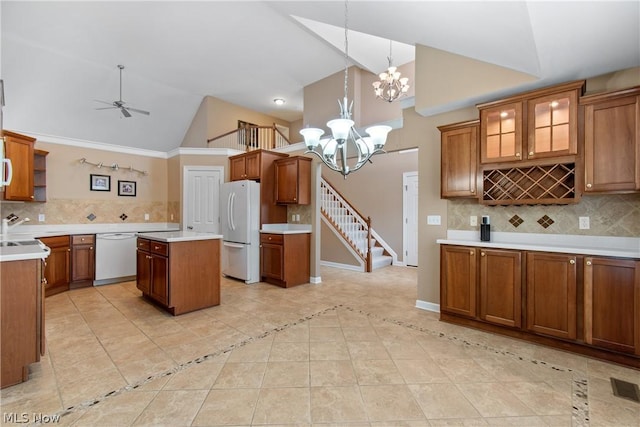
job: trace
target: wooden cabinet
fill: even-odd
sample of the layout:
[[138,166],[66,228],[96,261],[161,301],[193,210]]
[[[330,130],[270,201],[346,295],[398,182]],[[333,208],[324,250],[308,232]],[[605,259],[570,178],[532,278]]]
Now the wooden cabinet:
[[66,235],[65,236],[43,237],[38,239],[49,248],[51,252],[45,262],[44,277],[46,279],[45,288],[45,296],[50,296],[68,290],[70,282],[71,251],[70,242],[70,236]]
[[521,315],[522,263],[520,251],[479,248],[480,255],[479,276],[479,317],[485,321],[500,325],[519,328],[521,324]]
[[165,242],[142,238],[138,238],[137,247],[137,286],[144,296],[159,304],[172,314],[176,315],[220,304],[220,240],[216,239],[189,241]]
[[441,133],[441,198],[464,197],[477,197],[478,163],[477,153],[479,120],[437,127]]
[[33,201],[38,202],[46,202],[46,157],[49,153],[47,151],[36,149],[34,152],[33,183]]
[[263,281],[285,287],[290,287],[310,282],[310,233],[283,234],[273,234],[263,233],[260,240],[261,256],[260,255],[261,275]]
[[11,184],[4,187],[4,199],[16,201],[32,201],[34,197],[34,144],[36,140],[33,138],[8,131],[3,131],[5,150],[5,157],[11,160],[12,164],[13,174]]
[[295,156],[275,161],[275,181],[276,203],[281,204],[295,204],[308,205],[311,201],[311,159],[303,156]]
[[91,286],[95,276],[95,235],[73,235],[71,238],[71,281],[70,288],[74,288]]
[[526,297],[526,328],[533,332],[565,339],[573,340],[577,339],[577,257],[574,255],[538,252],[526,252],[526,282],[527,286]]
[[481,164],[533,160],[577,154],[578,126],[578,98],[583,92],[586,81],[576,81],[523,93],[504,99],[478,105],[480,112],[480,160]]
[[288,157],[287,154],[273,152],[260,149],[238,155],[229,158],[230,174],[230,181],[249,179],[260,181],[260,224],[279,223],[287,223],[287,209],[286,205],[279,205],[276,203],[275,176],[275,166],[274,162],[279,159]]
[[585,257],[584,266],[584,308],[585,340],[588,344],[609,349],[620,352],[640,355],[640,261],[597,257]]
[[580,102],[584,107],[584,144],[585,186],[584,191],[588,193],[627,192],[640,191],[640,87],[635,87],[630,89],[582,97]]
[[0,389],[28,380],[30,364],[39,361],[44,352],[44,279],[42,275],[42,259],[31,259],[30,260],[8,261],[1,263],[3,277],[11,280],[3,280],[0,293]]
[[443,312],[447,312],[458,315],[474,318],[477,316],[477,305],[476,301],[477,289],[477,263],[476,248],[472,247],[458,246],[448,246],[444,245],[440,247],[441,257],[441,273],[440,290],[441,296],[440,307]]

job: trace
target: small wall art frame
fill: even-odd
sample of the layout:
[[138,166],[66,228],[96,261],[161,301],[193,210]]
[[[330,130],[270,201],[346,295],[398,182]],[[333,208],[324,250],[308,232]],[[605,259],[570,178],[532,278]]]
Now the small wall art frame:
[[136,182],[134,181],[130,181],[118,180],[118,195],[121,196],[128,196],[135,197],[136,195]]
[[111,176],[108,175],[90,174],[90,191],[111,191]]

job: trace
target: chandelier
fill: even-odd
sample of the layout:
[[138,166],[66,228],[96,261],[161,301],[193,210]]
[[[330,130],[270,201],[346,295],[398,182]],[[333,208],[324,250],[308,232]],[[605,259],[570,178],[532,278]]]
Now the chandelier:
[[[342,174],[345,179],[348,174],[356,171],[366,164],[374,154],[384,152],[383,148],[385,144],[388,132],[392,130],[390,126],[381,125],[369,127],[365,131],[370,136],[362,137],[353,126],[355,122],[351,120],[353,101],[349,105],[347,96],[348,92],[348,50],[347,1],[345,1],[345,37],[344,46],[345,60],[344,83],[344,96],[342,101],[337,100],[340,108],[340,118],[328,121],[326,126],[331,129],[332,137],[320,138],[325,132],[320,128],[305,128],[299,131],[304,138],[307,150],[304,154],[311,153],[317,155],[329,168]],[[356,151],[352,157],[356,159],[354,164],[348,165],[349,147]]]
[[402,96],[406,94],[409,89],[408,78],[400,78],[401,73],[397,71],[397,67],[392,66],[392,41],[389,39],[389,49],[390,53],[388,57],[389,66],[386,72],[379,73],[379,78],[380,80],[373,83],[374,90],[376,97],[381,99],[390,103]]

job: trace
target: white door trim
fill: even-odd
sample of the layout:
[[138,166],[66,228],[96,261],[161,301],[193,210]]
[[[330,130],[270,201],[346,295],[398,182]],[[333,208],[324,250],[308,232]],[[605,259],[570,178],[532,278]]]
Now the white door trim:
[[[413,230],[409,228],[409,221],[414,220],[417,228],[417,212],[410,212],[409,205],[408,190],[410,181],[415,180],[417,183],[418,177],[418,171],[412,171],[403,173],[403,265],[414,265],[408,262],[409,245],[410,235],[412,232],[415,239],[419,230]],[[416,253],[411,255],[415,257],[415,264],[417,267],[418,261],[418,254]],[[416,217],[410,219],[410,215]],[[415,249],[417,253],[417,247]]]

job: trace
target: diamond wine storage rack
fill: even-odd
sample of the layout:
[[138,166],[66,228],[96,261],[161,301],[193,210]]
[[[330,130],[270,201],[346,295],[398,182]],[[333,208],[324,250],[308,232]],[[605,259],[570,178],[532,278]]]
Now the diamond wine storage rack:
[[512,167],[501,169],[484,170],[482,178],[483,186],[482,203],[489,205],[526,204],[551,204],[555,203],[564,204],[576,202],[576,187],[575,182],[576,170],[575,163],[562,163],[564,164],[538,165],[527,167]]

